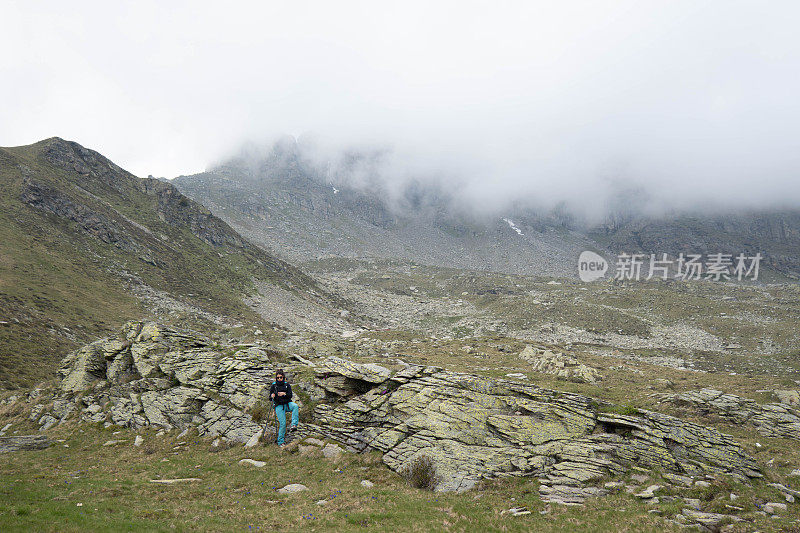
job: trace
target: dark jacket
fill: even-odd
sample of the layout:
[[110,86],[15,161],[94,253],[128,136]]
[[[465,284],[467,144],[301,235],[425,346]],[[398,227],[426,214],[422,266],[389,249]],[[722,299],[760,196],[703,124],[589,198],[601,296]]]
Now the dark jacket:
[[[291,385],[285,381],[281,383],[273,382],[270,388],[268,397],[275,393],[274,403],[277,405],[282,405],[287,404],[291,401],[292,397],[292,392]],[[277,392],[284,392],[287,393],[283,396],[278,396]]]

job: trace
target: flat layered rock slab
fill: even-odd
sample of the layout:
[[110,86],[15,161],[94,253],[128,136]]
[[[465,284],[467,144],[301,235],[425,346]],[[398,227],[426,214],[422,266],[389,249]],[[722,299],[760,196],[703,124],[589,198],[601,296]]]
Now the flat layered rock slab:
[[49,446],[50,442],[46,435],[24,435],[18,436],[0,437],[0,453],[7,452],[44,449]]
[[174,479],[151,479],[150,482],[152,483],[169,485],[181,483],[201,481],[203,480],[200,478],[176,478]]

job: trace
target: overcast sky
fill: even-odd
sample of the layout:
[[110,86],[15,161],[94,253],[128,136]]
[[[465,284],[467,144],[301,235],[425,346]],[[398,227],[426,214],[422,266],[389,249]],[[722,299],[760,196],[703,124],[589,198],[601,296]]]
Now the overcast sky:
[[173,176],[201,171],[250,140],[261,141],[280,134],[313,134],[331,145],[390,146],[399,167],[388,174],[456,176],[469,182],[467,191],[477,198],[535,193],[548,202],[571,196],[592,200],[612,183],[640,184],[658,197],[675,204],[715,200],[733,205],[761,205],[771,201],[800,207],[800,2],[792,1],[471,2],[213,2],[206,7],[197,2],[41,2],[0,0],[0,146],[25,144],[57,135],[98,150],[137,175]]

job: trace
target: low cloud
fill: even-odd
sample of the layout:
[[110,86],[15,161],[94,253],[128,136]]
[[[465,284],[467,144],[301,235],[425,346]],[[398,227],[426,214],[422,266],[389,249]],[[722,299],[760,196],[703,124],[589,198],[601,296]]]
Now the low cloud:
[[[314,160],[331,162],[333,175],[360,185],[400,190],[409,180],[442,184],[479,209],[494,209],[522,199],[550,208],[563,204],[594,217],[626,194],[636,194],[644,209],[800,207],[800,49],[795,38],[800,8],[795,2],[773,2],[768,6],[729,1],[642,3],[569,2],[557,4],[466,2],[381,4],[352,2],[303,2],[201,7],[193,3],[83,3],[68,11],[61,2],[6,5],[1,71],[0,145],[24,144],[57,134],[97,149],[137,174],[168,176],[198,172],[238,152],[248,140],[267,145],[280,134],[315,140]],[[372,156],[348,168],[347,153]]]

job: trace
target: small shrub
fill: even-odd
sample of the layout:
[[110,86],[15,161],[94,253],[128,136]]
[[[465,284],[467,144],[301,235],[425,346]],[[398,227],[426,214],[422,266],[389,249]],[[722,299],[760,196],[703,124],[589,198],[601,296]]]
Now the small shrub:
[[251,418],[254,422],[262,426],[266,421],[272,409],[271,402],[259,401],[250,409]]
[[434,490],[442,480],[441,476],[437,474],[437,469],[435,463],[429,456],[423,455],[413,461],[403,469],[402,474],[413,487],[428,490]]
[[147,444],[142,447],[142,452],[146,455],[150,455],[155,454],[158,450],[156,446],[152,444]]

